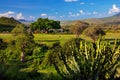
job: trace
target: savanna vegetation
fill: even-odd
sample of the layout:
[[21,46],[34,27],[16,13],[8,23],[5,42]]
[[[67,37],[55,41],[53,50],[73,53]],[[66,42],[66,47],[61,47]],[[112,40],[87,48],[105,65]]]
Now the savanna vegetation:
[[[91,24],[85,23],[87,22],[78,21],[71,25],[67,25],[61,26],[59,21],[50,20],[47,18],[44,19],[40,18],[37,21],[26,27],[25,25],[20,23],[16,24],[15,27],[6,34],[4,33],[0,33],[0,80],[115,80],[120,79],[120,46],[119,25],[109,24],[100,24],[102,25]],[[1,31],[4,32],[4,30]],[[115,32],[117,33],[112,33]]]

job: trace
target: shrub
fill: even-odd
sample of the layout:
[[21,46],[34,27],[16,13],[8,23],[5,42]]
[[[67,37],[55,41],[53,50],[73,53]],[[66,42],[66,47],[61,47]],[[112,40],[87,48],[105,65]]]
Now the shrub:
[[116,41],[114,45],[111,45],[109,42],[98,40],[98,42],[96,43],[87,42],[83,40],[79,39],[73,39],[68,42],[62,47],[57,47],[60,49],[54,49],[51,53],[49,57],[51,56],[50,60],[51,62],[54,66],[56,70],[60,75],[63,79],[70,80],[104,80],[108,79],[108,80],[112,79],[112,80],[116,78],[116,74],[118,66],[119,66],[120,56],[119,49],[120,47],[118,46],[116,46]]

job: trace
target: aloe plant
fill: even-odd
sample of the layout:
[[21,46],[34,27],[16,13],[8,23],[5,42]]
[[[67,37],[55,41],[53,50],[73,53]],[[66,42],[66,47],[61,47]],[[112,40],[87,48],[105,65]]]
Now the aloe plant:
[[51,60],[50,60],[54,66],[56,70],[63,78],[63,79],[74,80],[101,80],[112,79],[112,80],[116,78],[116,74],[118,66],[119,66],[120,58],[119,45],[116,45],[117,42],[115,41],[114,45],[112,45],[108,42],[110,41],[102,41],[100,38],[96,43],[88,42],[87,42],[81,39],[73,39],[68,42],[63,46],[58,49],[55,48],[51,53]]

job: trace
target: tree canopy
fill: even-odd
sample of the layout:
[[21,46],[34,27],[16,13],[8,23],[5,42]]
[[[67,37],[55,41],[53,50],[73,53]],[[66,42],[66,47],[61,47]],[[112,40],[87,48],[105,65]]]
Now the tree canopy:
[[30,25],[31,30],[34,31],[47,31],[49,29],[57,29],[61,28],[60,25],[60,21],[50,20],[48,18],[44,18],[43,20],[43,18],[39,18],[38,20]]

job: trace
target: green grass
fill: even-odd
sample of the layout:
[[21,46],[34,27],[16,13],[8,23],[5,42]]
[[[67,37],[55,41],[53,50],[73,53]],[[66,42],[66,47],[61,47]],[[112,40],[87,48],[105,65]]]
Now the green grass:
[[[61,44],[63,44],[68,40],[72,38],[75,38],[75,35],[71,34],[63,34],[65,35],[61,34],[34,34],[34,40],[39,43],[48,44],[46,45],[51,45],[56,42],[59,41],[60,41]],[[13,39],[12,34],[0,34],[0,38],[4,39],[4,41],[8,42]]]
[[0,34],[0,38],[2,38],[5,42],[9,42],[12,38],[13,40],[12,34]]
[[[61,44],[63,44],[67,41],[72,38],[75,38],[75,35],[73,34],[34,34],[34,39],[36,42],[46,44],[51,46],[52,44],[58,41],[60,41]],[[120,33],[107,33],[105,37],[107,39],[117,39],[115,38],[120,39]],[[12,38],[13,40],[12,34],[0,34],[0,38],[4,39],[4,41],[9,42]],[[81,38],[88,40],[92,40],[90,38],[83,35],[81,35]]]
[[66,41],[72,38],[75,38],[75,35],[71,34],[72,35],[68,34],[70,35],[57,34],[34,34],[34,38],[35,36],[34,40],[38,42],[48,44],[46,45],[51,45],[55,42],[60,41],[61,44],[65,43]]

